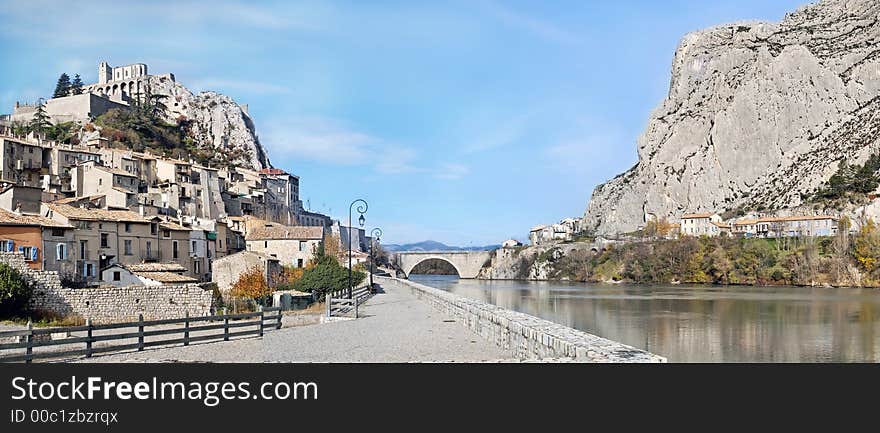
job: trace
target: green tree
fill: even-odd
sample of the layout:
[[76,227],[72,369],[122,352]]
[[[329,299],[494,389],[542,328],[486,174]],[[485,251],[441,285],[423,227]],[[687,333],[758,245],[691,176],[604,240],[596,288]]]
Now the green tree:
[[77,95],[82,94],[83,90],[83,83],[79,74],[75,74],[74,78],[71,84],[69,94],[73,95]]
[[50,119],[45,110],[45,102],[41,99],[27,128],[32,132],[41,134],[45,134],[51,125]]
[[71,86],[70,77],[66,73],[62,73],[58,79],[55,90],[53,94],[53,98],[57,98],[64,97],[69,95],[71,90]]
[[17,270],[4,263],[0,263],[0,316],[5,317],[10,317],[24,312],[30,299],[32,292],[32,288]]
[[[320,297],[324,297],[325,293],[344,289],[348,287],[348,269],[340,265],[336,258],[326,254],[319,250],[318,255],[313,261],[314,266],[304,271],[302,276],[293,284],[293,288],[300,291],[316,293]],[[365,280],[366,274],[360,271],[354,270],[352,274],[352,283],[356,286]]]

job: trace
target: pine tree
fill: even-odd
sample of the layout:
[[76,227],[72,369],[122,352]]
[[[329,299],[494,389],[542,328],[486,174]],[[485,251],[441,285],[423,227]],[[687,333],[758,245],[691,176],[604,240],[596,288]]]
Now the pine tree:
[[28,126],[30,131],[40,134],[45,134],[48,129],[51,125],[50,119],[47,113],[46,113],[44,105],[45,105],[44,101],[41,99],[33,116]]
[[82,94],[83,90],[83,83],[79,74],[75,74],[73,81],[72,81],[69,94],[72,95],[77,95]]
[[57,82],[55,90],[53,94],[53,98],[57,98],[67,96],[70,94],[71,86],[70,78],[66,73],[62,73]]

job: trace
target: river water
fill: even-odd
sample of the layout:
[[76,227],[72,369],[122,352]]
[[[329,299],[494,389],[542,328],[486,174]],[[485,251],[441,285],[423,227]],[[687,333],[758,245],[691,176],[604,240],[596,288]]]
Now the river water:
[[460,280],[456,276],[412,275],[413,281],[539,317],[665,356],[671,362],[880,362],[880,290],[830,288],[660,285],[615,285],[549,282]]

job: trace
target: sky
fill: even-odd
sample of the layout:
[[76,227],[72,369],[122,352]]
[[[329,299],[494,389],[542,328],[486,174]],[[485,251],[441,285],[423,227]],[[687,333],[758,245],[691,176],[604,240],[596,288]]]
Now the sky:
[[775,21],[804,4],[805,0],[552,1],[472,0],[429,2],[391,1],[288,1],[266,2],[153,0],[149,2],[0,1],[0,113],[10,113],[15,102],[50,97],[60,73],[80,74],[86,84],[97,81],[97,64],[104,59],[114,66],[145,62],[153,74],[171,73],[192,91],[214,90],[246,105],[273,165],[300,176],[300,196],[310,209],[347,221],[349,204],[358,197],[368,201],[366,229],[381,227],[384,243],[407,243],[431,239],[458,246],[494,245],[510,238],[526,240],[531,226],[582,216],[594,187],[637,163],[636,140],[668,91],[670,66],[676,46],[685,33],[720,24],[753,19]]

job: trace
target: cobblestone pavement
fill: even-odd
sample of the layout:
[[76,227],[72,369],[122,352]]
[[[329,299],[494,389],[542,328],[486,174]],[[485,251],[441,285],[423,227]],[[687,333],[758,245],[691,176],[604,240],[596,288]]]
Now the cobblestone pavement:
[[496,346],[432,308],[406,290],[389,288],[385,293],[377,294],[360,307],[361,318],[307,326],[294,327],[267,331],[263,339],[255,338],[153,349],[148,349],[142,352],[128,352],[77,360],[81,362],[358,362],[489,362],[515,359],[513,354]]

